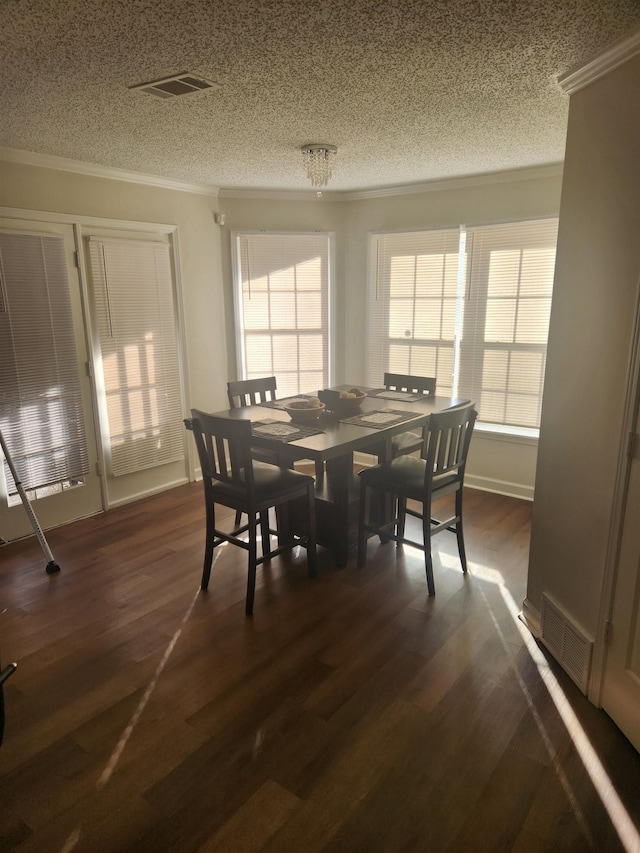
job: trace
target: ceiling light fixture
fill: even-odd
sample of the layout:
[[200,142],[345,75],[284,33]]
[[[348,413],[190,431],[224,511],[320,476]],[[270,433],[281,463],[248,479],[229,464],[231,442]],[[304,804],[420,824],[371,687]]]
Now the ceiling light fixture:
[[332,175],[333,163],[337,154],[337,146],[323,143],[308,143],[301,147],[304,167],[313,187],[319,187],[327,185]]

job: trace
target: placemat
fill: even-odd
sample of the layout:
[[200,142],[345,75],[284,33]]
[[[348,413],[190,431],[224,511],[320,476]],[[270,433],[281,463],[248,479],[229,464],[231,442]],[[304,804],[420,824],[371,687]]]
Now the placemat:
[[252,435],[256,437],[267,437],[279,441],[288,442],[323,432],[322,428],[292,423],[287,423],[273,419],[267,419],[260,421],[252,422]]
[[414,419],[417,416],[415,412],[396,410],[389,408],[383,408],[372,412],[362,413],[352,417],[340,420],[342,422],[376,429],[380,429]]
[[424,395],[417,393],[390,390],[383,388],[381,389],[368,390],[368,396],[378,398],[386,399],[409,402],[416,402],[422,399]]

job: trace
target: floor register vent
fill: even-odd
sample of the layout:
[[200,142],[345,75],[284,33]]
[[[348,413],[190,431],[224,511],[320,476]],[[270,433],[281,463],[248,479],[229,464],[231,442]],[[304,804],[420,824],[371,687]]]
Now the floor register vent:
[[588,687],[593,645],[593,641],[588,638],[559,606],[543,593],[542,600],[541,625],[541,638],[542,642],[582,691],[586,695]]

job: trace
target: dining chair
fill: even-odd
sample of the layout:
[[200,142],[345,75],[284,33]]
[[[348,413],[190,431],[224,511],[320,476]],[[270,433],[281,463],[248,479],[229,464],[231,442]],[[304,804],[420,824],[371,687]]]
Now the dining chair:
[[[231,409],[247,406],[254,405],[275,400],[277,385],[275,376],[269,376],[245,380],[227,381],[227,392],[229,404]],[[253,459],[277,465],[282,463],[280,457],[276,452],[260,447],[252,446]],[[316,480],[320,485],[324,476],[324,465],[317,461],[314,465]],[[236,527],[240,524],[241,512],[236,512]]]
[[[227,394],[230,408],[233,409],[275,400],[277,384],[275,375],[244,380],[227,381]],[[279,457],[274,451],[254,446],[251,451],[254,460],[275,464],[279,464]],[[238,510],[235,517],[235,526],[239,527],[242,513]]]
[[[467,572],[467,564],[463,528],[463,492],[465,469],[469,447],[477,414],[472,403],[431,415],[423,430],[423,443],[420,457],[403,455],[378,465],[360,471],[360,498],[358,552],[358,566],[365,565],[368,536],[378,534],[382,542],[394,540],[398,547],[404,542],[424,551],[428,594],[435,595],[431,546],[431,539],[436,533],[447,530],[455,533],[463,572]],[[432,501],[450,494],[455,494],[453,516],[440,520],[432,517]],[[404,536],[407,514],[422,520],[422,541],[418,542]],[[392,519],[385,520],[385,507],[390,508]],[[418,510],[406,503],[410,500],[420,505]],[[379,501],[371,501],[372,492],[377,493]]]
[[[234,420],[192,409],[192,418],[184,420],[186,428],[193,431],[203,476],[206,519],[206,539],[201,588],[206,591],[209,583],[215,547],[226,542],[248,550],[248,577],[245,611],[250,616],[253,609],[257,566],[300,543],[307,549],[308,577],[317,577],[314,478],[308,475],[253,459],[251,443],[251,422],[247,420]],[[269,512],[271,508],[280,509],[297,500],[306,507],[306,530],[304,536],[291,534],[289,541],[271,550],[271,534],[279,535],[279,531],[270,529]],[[216,503],[247,515],[247,523],[227,533],[216,527],[215,514]],[[257,542],[258,526],[261,532],[261,556],[258,556]],[[241,537],[248,532],[248,542]]]
[[[384,385],[386,390],[433,395],[436,389],[436,378],[409,375],[385,372],[384,377]],[[423,440],[420,432],[406,431],[392,438],[392,457],[414,453],[421,449]]]
[[236,408],[253,405],[275,400],[276,394],[276,376],[269,376],[243,380],[231,381],[227,382],[227,392],[230,408]]
[[387,390],[394,390],[411,393],[430,394],[435,394],[436,388],[436,378],[413,375],[384,372],[384,385]]

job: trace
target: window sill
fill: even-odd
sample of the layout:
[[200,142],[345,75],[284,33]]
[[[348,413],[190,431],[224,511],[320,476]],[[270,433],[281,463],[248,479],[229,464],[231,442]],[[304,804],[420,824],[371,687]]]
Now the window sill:
[[539,429],[533,428],[518,427],[505,425],[476,422],[475,427],[475,432],[481,434],[483,438],[501,441],[507,441],[520,444],[537,446],[539,435]]

